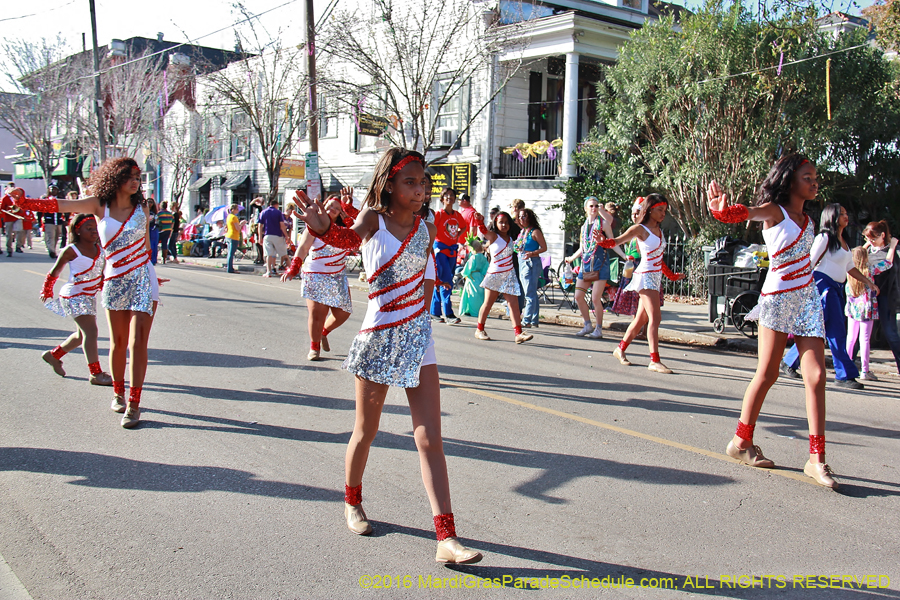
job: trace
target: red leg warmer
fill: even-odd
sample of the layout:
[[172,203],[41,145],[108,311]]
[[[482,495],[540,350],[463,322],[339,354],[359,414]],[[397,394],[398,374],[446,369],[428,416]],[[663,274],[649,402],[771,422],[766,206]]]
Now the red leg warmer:
[[452,513],[448,513],[446,514],[438,515],[433,518],[436,532],[437,540],[439,542],[451,537],[456,537],[454,517]]
[[361,504],[361,484],[357,486],[351,488],[345,484],[345,503],[352,505],[356,505]]

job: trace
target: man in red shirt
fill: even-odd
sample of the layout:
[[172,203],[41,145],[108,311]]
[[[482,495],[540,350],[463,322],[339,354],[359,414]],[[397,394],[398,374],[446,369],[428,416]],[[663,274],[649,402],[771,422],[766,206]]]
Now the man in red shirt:
[[468,225],[462,215],[453,209],[456,199],[456,192],[450,188],[445,188],[440,197],[443,208],[435,213],[435,224],[437,231],[434,247],[436,270],[436,280],[430,310],[431,314],[442,322],[448,322],[452,324],[461,323],[460,319],[454,315],[451,300],[452,289],[459,242],[464,242],[468,231]]
[[24,217],[24,211],[15,204],[9,194],[15,187],[14,183],[10,182],[7,185],[0,203],[0,216],[2,216],[3,227],[6,237],[6,244],[7,256],[12,257],[13,239],[16,240],[15,248],[16,252],[22,252],[22,246],[24,242],[24,230],[22,226],[22,221]]
[[477,225],[477,212],[471,204],[468,194],[462,194],[459,198],[459,212],[465,221],[467,226],[466,231],[466,235],[471,234],[477,236],[478,232]]

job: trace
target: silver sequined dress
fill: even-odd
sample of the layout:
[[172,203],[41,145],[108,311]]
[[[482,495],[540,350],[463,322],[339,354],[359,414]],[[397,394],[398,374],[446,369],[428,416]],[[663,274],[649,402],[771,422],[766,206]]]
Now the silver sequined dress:
[[491,255],[491,261],[485,276],[482,281],[481,288],[501,293],[516,296],[521,295],[521,288],[513,266],[513,255],[514,251],[512,241],[506,242],[498,235],[488,248]]
[[361,330],[354,340],[343,365],[345,369],[361,378],[378,383],[405,388],[418,387],[420,367],[436,363],[431,332],[431,320],[425,306],[424,291],[425,270],[430,248],[430,238],[426,223],[418,217],[411,231],[402,242],[393,236],[384,225],[383,217],[379,215],[379,228],[361,249],[365,270],[368,275],[369,303]]
[[746,318],[751,319],[758,317],[760,325],[771,330],[806,337],[825,337],[825,330],[822,306],[817,289],[813,281],[809,255],[814,238],[813,224],[807,214],[802,228],[797,225],[782,207],[784,217],[781,222],[763,231],[770,258],[770,264],[759,303]]
[[101,249],[97,247],[97,255],[93,258],[84,256],[74,244],[62,249],[61,254],[72,248],[76,257],[68,263],[69,271],[69,280],[60,290],[57,298],[48,300],[44,303],[46,307],[58,315],[66,317],[74,317],[86,315],[96,316],[96,295],[103,286],[103,273],[105,262]]
[[151,282],[151,270],[149,256],[146,246],[146,228],[147,218],[142,208],[139,204],[133,210],[128,219],[122,223],[110,217],[108,207],[98,225],[98,229],[106,260],[106,266],[104,271],[105,281],[102,293],[102,304],[105,309],[112,310],[143,312],[153,315],[153,301],[155,281]]
[[343,310],[352,314],[352,303],[348,281],[344,271],[348,251],[338,249],[323,243],[320,239],[316,238],[313,243],[307,261],[303,263],[301,290],[302,296],[315,302]]

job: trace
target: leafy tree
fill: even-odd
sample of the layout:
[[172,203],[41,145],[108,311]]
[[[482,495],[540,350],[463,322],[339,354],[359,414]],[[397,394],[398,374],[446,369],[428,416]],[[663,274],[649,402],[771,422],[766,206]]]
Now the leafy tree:
[[[835,37],[820,34],[806,12],[787,13],[776,21],[755,20],[737,3],[726,7],[714,3],[685,18],[677,28],[670,18],[646,25],[623,46],[618,62],[599,86],[598,119],[601,123],[576,157],[583,169],[603,179],[604,200],[623,201],[616,193],[629,192],[628,203],[637,192],[661,191],[670,199],[673,214],[684,231],[694,237],[712,222],[705,201],[704,189],[713,177],[731,191],[733,201],[748,203],[772,162],[783,152],[802,150],[826,172],[824,197],[838,197],[844,189],[860,194],[894,180],[899,169],[897,120],[900,110],[890,92],[895,75],[878,50],[865,46],[860,34]],[[826,59],[818,56],[832,52],[831,80],[832,120],[827,119],[825,84]]]
[[900,0],[878,0],[872,5],[862,11],[864,17],[868,19],[875,30],[878,41],[886,49],[900,52]]

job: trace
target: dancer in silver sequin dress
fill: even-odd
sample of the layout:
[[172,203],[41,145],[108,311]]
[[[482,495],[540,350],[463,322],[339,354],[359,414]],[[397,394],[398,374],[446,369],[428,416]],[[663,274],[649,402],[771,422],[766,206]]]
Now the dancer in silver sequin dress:
[[482,216],[476,212],[476,224],[489,243],[489,251],[491,259],[487,272],[481,284],[485,291],[484,301],[480,309],[475,335],[476,339],[487,341],[491,339],[485,331],[485,323],[496,300],[502,294],[508,305],[510,318],[514,328],[515,342],[520,344],[532,339],[533,335],[522,330],[521,309],[518,298],[521,291],[520,283],[513,266],[514,242],[509,234],[514,220],[507,212],[497,212],[489,229],[484,226]]
[[632,279],[625,290],[639,293],[638,309],[623,338],[612,354],[624,366],[632,365],[624,353],[646,324],[650,359],[647,370],[670,375],[671,370],[661,362],[659,352],[659,328],[661,321],[660,300],[663,275],[672,280],[680,280],[685,275],[672,273],[664,261],[665,242],[661,226],[668,209],[668,200],[660,194],[651,194],[644,198],[639,198],[632,210],[638,214],[635,224],[616,238],[606,239],[601,229],[595,230],[594,237],[599,246],[609,250],[636,239],[641,256],[640,265],[634,270]]
[[[148,224],[141,187],[141,170],[132,158],[120,157],[107,160],[92,173],[87,185],[92,195],[78,200],[42,200],[26,199],[20,189],[16,202],[25,208],[45,212],[91,213],[98,219],[98,230],[106,262],[104,274],[106,281],[101,295],[110,329],[110,368],[112,372],[114,396],[111,409],[123,414],[121,426],[132,429],[139,423],[141,393],[147,367],[149,335],[158,298],[158,282],[150,261]],[[125,372],[127,363],[130,367],[130,394],[125,402]]]
[[[48,309],[61,316],[73,318],[76,324],[76,331],[57,347],[44,353],[41,357],[52,366],[57,374],[65,376],[61,358],[81,345],[88,364],[91,385],[112,386],[112,377],[101,370],[98,353],[98,330],[96,320],[96,295],[103,285],[103,270],[105,262],[99,242],[96,219],[92,214],[80,214],[75,216],[70,227],[69,239],[71,243],[62,249],[54,266],[48,274],[40,298]],[[66,265],[69,269],[69,281],[60,289],[58,298],[53,299],[53,286]]]
[[[301,272],[301,295],[307,299],[308,317],[308,331],[310,338],[310,349],[307,356],[307,360],[318,360],[322,351],[331,351],[327,335],[345,323],[352,312],[352,303],[348,281],[345,272],[346,261],[350,251],[333,247],[312,236],[308,230],[301,235],[290,267],[282,276],[282,281],[289,281]],[[352,205],[352,188],[344,188],[346,207],[335,194],[327,199],[324,206],[333,223],[343,226],[351,226],[358,212]]]
[[832,471],[825,461],[825,398],[824,323],[821,306],[813,282],[810,252],[814,235],[809,216],[804,211],[804,202],[816,200],[819,186],[815,166],[801,154],[789,154],[778,160],[761,186],[757,198],[757,206],[750,208],[740,205],[729,206],[726,195],[714,181],[708,191],[710,209],[718,220],[734,223],[750,220],[763,222],[763,234],[771,262],[759,304],[759,362],[756,373],[745,393],[736,433],[725,452],[738,461],[758,467],[773,468],[774,462],[766,458],[753,440],[754,429],[768,391],[778,378],[780,364],[789,334],[793,335],[800,354],[801,370],[806,390],[806,402],[811,454],[804,468],[805,473],[822,486],[838,488]]
[[345,465],[345,516],[348,528],[358,535],[368,535],[372,529],[361,503],[361,483],[371,445],[377,433],[380,417],[389,386],[405,387],[413,423],[424,483],[432,509],[438,541],[436,561],[459,564],[478,562],[482,557],[479,552],[466,548],[457,540],[451,507],[448,474],[440,433],[440,386],[429,316],[425,305],[426,277],[434,277],[431,249],[436,232],[434,225],[426,223],[416,214],[422,207],[426,191],[424,158],[418,153],[393,147],[384,154],[376,167],[364,208],[352,229],[342,228],[332,223],[322,204],[311,201],[300,191],[295,199],[308,228],[329,245],[344,249],[361,248],[369,285],[369,306],[360,332],[354,339],[344,367],[356,375],[356,421],[347,451]]

